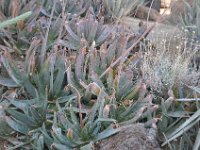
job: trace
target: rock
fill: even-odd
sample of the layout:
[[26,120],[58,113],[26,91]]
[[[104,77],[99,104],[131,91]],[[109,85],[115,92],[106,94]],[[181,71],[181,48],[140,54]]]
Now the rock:
[[134,124],[123,126],[121,131],[117,134],[110,137],[101,141],[97,144],[96,150],[161,150],[161,149],[156,139],[156,130],[152,128],[148,129],[145,128],[143,124],[139,123],[135,124]]
[[158,20],[161,16],[159,12],[154,9],[148,8],[150,7],[143,6],[139,6],[136,12],[135,16],[138,18],[147,20],[148,19],[154,21]]

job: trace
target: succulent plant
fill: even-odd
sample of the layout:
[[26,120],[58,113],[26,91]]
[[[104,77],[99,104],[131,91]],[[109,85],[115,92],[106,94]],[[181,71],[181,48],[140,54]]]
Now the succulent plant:
[[76,18],[68,22],[66,22],[65,26],[67,33],[67,34],[63,39],[59,41],[60,44],[68,48],[68,49],[77,50],[84,46],[87,48],[89,48],[95,41],[95,46],[99,46],[109,38],[110,34],[112,31],[108,26],[104,25],[104,20],[103,18],[98,22],[91,13],[91,10],[89,10],[86,15],[85,18],[80,19]]
[[[96,13],[98,6],[94,8],[92,6],[98,1],[55,1],[39,0],[37,1],[23,1],[22,5],[18,3],[19,11],[18,15],[24,10],[28,9],[29,4],[33,6],[33,12],[29,19],[24,22],[24,27],[11,26],[3,31],[4,37],[2,37],[0,42],[4,51],[0,58],[1,63],[6,72],[0,76],[1,94],[2,92],[1,102],[0,131],[5,131],[0,134],[2,137],[6,135],[5,139],[9,142],[7,146],[12,149],[37,149],[41,150],[46,149],[92,149],[95,142],[108,137],[120,131],[120,126],[138,121],[150,123],[155,115],[151,114],[158,108],[152,102],[152,97],[146,89],[145,85],[138,82],[133,81],[134,73],[128,65],[128,61],[130,52],[135,43],[134,37],[128,35],[120,25],[112,28],[104,22],[104,17],[114,18],[112,11],[116,13],[119,18],[130,13],[139,1],[117,1],[115,7],[111,9],[111,3],[102,4],[107,13],[105,16],[99,17]],[[17,62],[12,59],[17,56],[13,53],[15,48],[23,52],[24,57],[21,61],[22,65],[20,69],[17,65]],[[130,61],[137,61],[142,58],[130,56]],[[12,1],[3,1],[6,6],[6,11]],[[119,4],[124,4],[128,9],[124,10]],[[9,37],[7,42],[5,37]],[[6,17],[11,16],[8,13]],[[7,51],[8,48],[13,51]]]
[[[186,85],[183,86],[184,90],[185,97],[179,98],[183,94],[178,91],[176,86],[170,87],[172,88],[168,90],[168,97],[167,99],[161,98],[161,104],[158,112],[157,112],[160,117],[161,114],[161,119],[163,120],[158,123],[158,127],[160,134],[160,138],[163,142],[162,146],[166,146],[171,149],[178,149],[176,148],[185,149],[199,149],[200,144],[199,143],[199,136],[197,132],[199,129],[199,110],[198,112],[199,103],[197,102],[198,98],[193,98],[197,95],[199,95],[199,88],[197,87],[185,86]],[[196,139],[194,140],[191,139]]]
[[127,17],[133,15],[136,10],[138,6],[144,3],[144,0],[109,0],[111,1],[103,0],[92,0],[91,5],[93,6],[94,10],[94,15],[95,13],[98,18],[104,17],[106,21],[110,22],[115,21],[119,22],[123,17]]

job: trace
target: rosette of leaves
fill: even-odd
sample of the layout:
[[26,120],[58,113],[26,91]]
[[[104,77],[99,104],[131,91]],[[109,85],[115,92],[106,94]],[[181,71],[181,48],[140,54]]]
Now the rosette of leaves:
[[[26,1],[21,2],[21,0],[15,0],[11,1],[2,1],[1,10],[1,20],[4,21],[11,17],[15,17],[25,12],[31,11],[32,13],[27,20],[23,19],[17,20],[16,25],[13,25],[8,27],[1,31],[2,36],[0,38],[1,49],[5,51],[12,52],[16,52],[20,54],[22,54],[26,53],[26,51],[30,46],[33,38],[37,38],[45,41],[46,39],[46,45],[44,41],[43,43],[49,48],[50,48],[58,37],[60,33],[62,21],[61,17],[55,17],[53,16],[56,8],[55,9],[57,3],[55,2],[51,4],[51,11],[53,12],[44,13],[46,12],[43,6],[43,5],[36,1]],[[42,49],[46,49],[46,46],[45,48]]]
[[[65,93],[63,89],[63,84],[66,66],[65,65],[65,58],[60,55],[53,54],[46,59],[44,63],[41,67],[41,69],[36,68],[38,67],[36,62],[37,60],[34,56],[34,52],[29,58],[28,54],[29,61],[26,61],[24,67],[24,72],[22,72],[19,68],[15,66],[9,53],[5,53],[2,57],[2,61],[4,66],[9,74],[10,78],[6,79],[12,83],[11,85],[7,84],[8,88],[10,86],[18,87],[16,86],[23,87],[24,87],[30,97],[34,98],[38,95],[41,98],[46,98],[50,100],[56,99],[57,97],[61,97],[61,95],[65,95]],[[6,77],[2,77],[1,84],[4,85],[3,79]]]
[[106,1],[108,0],[103,0],[103,4],[105,17],[110,18],[112,18],[114,20],[120,20],[124,17],[130,16],[134,14],[134,12],[137,8],[140,5],[144,3],[144,0],[114,0]]
[[67,14],[68,19],[73,19],[71,18],[79,16],[81,15],[89,8],[90,4],[90,0],[62,0],[64,1],[56,0],[52,1],[46,0],[38,0],[37,2],[43,7],[42,11],[43,15],[50,17],[50,14],[52,10],[52,6],[56,3],[55,8],[54,16],[61,16],[59,15],[63,12]]
[[[19,97],[16,96],[12,97],[2,97],[1,106],[4,106],[4,114],[2,118],[4,122],[4,127],[2,123],[0,129],[7,131],[10,127],[12,130],[12,136],[17,133],[19,134],[19,137],[12,140],[9,135],[8,138],[9,143],[12,148],[23,147],[28,147],[28,149],[32,148],[31,143],[36,143],[41,147],[45,147],[40,145],[43,140],[48,142],[48,138],[44,139],[42,136],[40,129],[44,126],[43,128],[51,126],[51,123],[49,123],[53,116],[52,112],[55,107],[51,107],[49,103],[53,103],[57,98],[61,98],[59,102],[63,103],[69,99],[73,99],[76,97],[73,95],[69,96],[68,92],[64,91],[62,83],[64,79],[65,67],[65,61],[58,55],[52,55],[47,58],[42,66],[42,69],[37,69],[35,65],[36,63],[33,55],[27,55],[27,58],[30,58],[25,67],[23,73],[16,67],[11,59],[10,53],[6,53],[1,57],[3,65],[6,68],[10,78],[6,78],[7,83],[5,81],[5,77],[2,77],[1,82],[2,85],[12,88],[14,87],[19,89],[21,88],[25,90],[23,93],[23,99],[20,98],[21,94],[17,89],[15,95],[19,95]],[[37,143],[35,140],[39,140]],[[49,107],[52,109],[47,109]]]
[[[52,135],[53,133],[54,142],[51,146],[60,149],[80,148],[80,146],[88,147],[88,149],[92,149],[93,145],[92,143],[94,143],[100,140],[110,136],[120,131],[120,128],[115,129],[109,125],[112,123],[116,123],[116,120],[109,118],[104,115],[104,111],[106,106],[106,95],[103,89],[98,89],[100,90],[98,94],[96,95],[97,97],[96,101],[93,106],[89,109],[86,109],[82,108],[81,111],[82,118],[81,116],[77,117],[76,112],[80,114],[80,110],[77,110],[77,108],[73,106],[68,105],[67,107],[63,108],[59,106],[58,105],[59,110],[56,121],[54,119],[53,131]],[[72,116],[70,118],[64,116],[70,116],[68,115]]]
[[[80,49],[76,57],[75,64],[70,67],[67,71],[67,84],[73,85],[73,86],[80,91],[80,95],[82,95],[82,102],[87,105],[92,105],[93,101],[90,100],[98,94],[101,88],[103,88],[106,94],[108,114],[107,115],[115,119],[123,124],[129,123],[129,119],[133,122],[144,119],[148,116],[149,121],[154,118],[150,114],[157,109],[156,105],[152,104],[152,96],[148,94],[146,88],[142,89],[142,85],[133,81],[134,74],[132,70],[126,66],[123,60],[119,63],[114,66],[111,65],[124,53],[124,51],[127,47],[127,45],[129,38],[124,36],[120,36],[115,39],[111,42],[105,43],[101,45],[99,49],[95,48],[95,45],[94,45],[88,49],[84,48]],[[132,61],[138,62],[141,58],[139,57],[133,57]],[[105,76],[103,72],[109,68],[109,70]],[[127,102],[128,104],[123,105]]]
[[[108,123],[110,124],[116,121],[103,116],[103,111],[106,103],[102,100],[105,98],[105,92],[103,91],[96,95],[98,97],[95,105],[91,107],[91,111],[84,111],[84,109],[80,109],[77,104],[80,97],[79,91],[78,91],[69,83],[69,88],[65,87],[64,77],[65,75],[65,60],[63,56],[59,54],[52,54],[46,58],[45,62],[40,69],[35,68],[33,60],[29,62],[24,72],[21,72],[14,64],[11,60],[9,53],[5,53],[2,57],[2,61],[5,68],[6,68],[11,79],[6,79],[10,81],[10,84],[3,82],[4,78],[0,81],[2,85],[10,87],[22,87],[28,93],[25,95],[27,99],[20,100],[15,97],[9,98],[3,97],[3,101],[7,104],[4,108],[4,113],[2,117],[0,129],[6,131],[12,132],[12,135],[17,133],[20,135],[12,141],[8,136],[8,140],[12,148],[25,147],[29,149],[33,147],[39,149],[55,147],[55,149],[80,147],[87,144],[107,137],[119,131],[119,129],[107,128],[108,126],[104,128],[104,124]],[[75,116],[79,113],[79,117]],[[84,90],[80,90],[81,93]],[[15,94],[19,96],[19,93]],[[86,115],[86,117],[82,117]]]
[[120,21],[124,17],[133,16],[134,13],[139,5],[142,5],[144,2],[144,0],[109,0],[111,1],[103,0],[92,0],[91,4],[94,9],[94,12],[98,18],[101,18],[103,16],[107,22],[118,21]]
[[[66,149],[79,148],[83,146],[91,147],[92,143],[109,136],[119,131],[121,129],[113,129],[112,124],[120,123],[121,125],[138,121],[151,121],[153,117],[151,113],[155,110],[155,106],[151,102],[151,96],[146,96],[146,92],[145,88],[141,88],[140,93],[137,89],[141,87],[140,83],[137,87],[132,80],[133,72],[127,68],[123,60],[111,67],[108,73],[102,76],[103,72],[109,68],[113,62],[119,58],[127,47],[128,38],[124,35],[116,38],[110,41],[105,42],[97,49],[94,42],[90,48],[82,47],[77,53],[75,63],[68,64],[70,59],[59,52],[51,53],[45,56],[44,63],[38,67],[37,62],[37,57],[35,57],[34,49],[29,49],[26,56],[25,67],[25,71],[21,72],[14,64],[8,52],[1,57],[4,66],[7,70],[10,77],[10,86],[19,87],[25,90],[25,99],[7,98],[2,99],[9,105],[5,109],[5,114],[4,118],[8,118],[5,123],[7,124],[7,129],[11,129],[20,136],[10,145],[15,148],[21,147],[45,149],[46,148]],[[38,114],[42,117],[35,118]],[[2,85],[9,86],[5,84],[1,82]]]
[[22,53],[23,50],[28,48],[32,37],[35,33],[35,30],[30,30],[30,28],[33,24],[36,19],[39,15],[40,11],[40,9],[38,5],[34,5],[33,1],[25,2],[24,1],[22,2],[19,0],[15,0],[11,1],[9,0],[7,1],[1,1],[1,8],[0,12],[1,16],[0,19],[1,21],[5,21],[11,18],[11,17],[14,18],[25,12],[31,11],[32,13],[30,17],[29,15],[29,18],[25,20],[17,20],[16,24],[12,25],[1,31],[2,36],[0,38],[1,49],[5,51],[12,52]]
[[93,15],[92,16],[91,12],[92,7],[87,13],[85,18],[80,19],[76,18],[68,22],[66,22],[65,26],[67,33],[67,35],[61,40],[59,40],[59,43],[64,46],[68,48],[68,49],[77,50],[84,46],[88,48],[93,45],[92,44],[94,41],[96,45],[94,46],[99,46],[109,38],[110,34],[112,31],[108,26],[104,25],[104,19],[102,18],[101,20],[97,21]]

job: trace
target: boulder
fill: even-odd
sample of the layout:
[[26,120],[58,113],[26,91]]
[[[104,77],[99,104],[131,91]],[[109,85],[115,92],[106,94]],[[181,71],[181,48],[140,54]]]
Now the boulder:
[[137,124],[133,124],[127,125],[122,127],[122,129],[119,133],[108,138],[103,140],[97,144],[96,150],[161,150],[161,149],[156,139],[156,129],[152,128],[146,129],[144,126],[144,124],[138,123]]
[[139,6],[135,14],[136,17],[138,18],[147,20],[148,19],[152,21],[154,21],[158,20],[161,16],[159,12],[154,9],[148,8],[150,7],[143,6]]

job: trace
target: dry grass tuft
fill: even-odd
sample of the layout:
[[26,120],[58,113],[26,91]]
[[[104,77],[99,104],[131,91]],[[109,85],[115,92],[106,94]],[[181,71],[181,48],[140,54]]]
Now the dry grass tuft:
[[[144,80],[148,81],[151,87],[155,90],[161,91],[164,88],[168,88],[174,85],[182,83],[188,83],[188,79],[192,79],[192,78],[196,79],[197,74],[200,74],[194,70],[191,66],[191,59],[195,56],[196,52],[195,48],[193,46],[193,49],[189,48],[188,47],[188,41],[185,37],[180,35],[174,36],[170,39],[166,34],[165,36],[161,42],[159,48],[153,49],[151,47],[146,49],[146,50],[141,68],[142,70]],[[190,83],[192,83],[194,87],[196,85],[198,81],[191,81]]]

